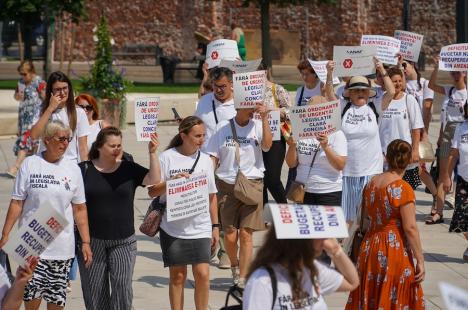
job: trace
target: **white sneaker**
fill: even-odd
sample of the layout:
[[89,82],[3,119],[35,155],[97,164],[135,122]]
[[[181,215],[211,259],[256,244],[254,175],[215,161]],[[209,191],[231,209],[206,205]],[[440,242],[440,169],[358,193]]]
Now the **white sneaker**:
[[243,289],[245,288],[245,278],[239,278],[238,285],[237,283],[238,288]]
[[227,254],[228,253],[223,252],[219,257],[219,261],[218,266],[219,269],[227,269],[231,268],[231,263],[229,258]]
[[233,282],[234,285],[238,285],[239,284],[240,274],[239,267],[237,266],[233,267],[231,267],[231,270]]

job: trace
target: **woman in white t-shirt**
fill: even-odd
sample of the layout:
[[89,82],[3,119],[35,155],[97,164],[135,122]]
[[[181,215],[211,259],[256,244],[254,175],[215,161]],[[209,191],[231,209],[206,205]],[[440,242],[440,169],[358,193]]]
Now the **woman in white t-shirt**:
[[[46,97],[43,103],[40,117],[38,121],[31,129],[31,138],[38,139],[42,133],[47,123],[51,120],[59,120],[72,129],[72,138],[64,155],[65,158],[78,162],[87,160],[88,156],[87,137],[89,133],[89,125],[86,114],[82,109],[77,109],[75,105],[72,85],[70,80],[64,73],[58,71],[51,73],[47,82]],[[44,143],[41,142],[38,152],[39,153],[45,150]]]
[[[0,249],[6,243],[14,224],[18,221],[20,226],[25,225],[30,225],[31,216],[40,208],[52,207],[58,212],[70,223],[42,253],[37,267],[25,290],[24,299],[27,309],[38,309],[42,299],[57,309],[61,309],[65,306],[68,275],[72,261],[75,255],[75,239],[72,222],[76,224],[82,240],[82,253],[87,267],[91,264],[92,257],[85,195],[81,171],[76,163],[66,158],[64,154],[71,139],[71,129],[60,121],[52,121],[46,125],[42,139],[46,149],[45,151],[25,159],[17,176],[6,220],[4,225],[0,242]],[[34,229],[44,229],[38,224]]]
[[[315,240],[305,239],[276,239],[274,227],[271,227],[265,238],[264,242],[250,268],[248,279],[243,295],[243,310],[269,310],[296,309],[311,310],[328,309],[323,296],[336,292],[352,291],[359,285],[359,278],[355,266],[335,239],[319,239]],[[337,270],[328,267],[316,260],[317,256],[322,253],[322,249],[327,252]],[[273,293],[273,284],[267,268],[271,268],[276,279],[277,292],[275,297]]]
[[191,265],[195,283],[195,305],[197,309],[207,309],[209,294],[209,266],[211,250],[215,248],[219,239],[219,228],[217,201],[213,162],[208,154],[201,152],[200,149],[204,143],[206,129],[202,120],[196,116],[190,116],[183,119],[179,125],[179,132],[171,141],[167,149],[159,157],[161,169],[161,178],[162,182],[149,188],[149,193],[151,197],[160,196],[160,203],[166,203],[166,181],[181,178],[187,178],[192,174],[205,173],[208,183],[207,189],[210,202],[204,206],[203,212],[197,212],[192,216],[169,221],[167,209],[174,206],[167,206],[161,224],[161,229],[159,234],[163,257],[164,266],[169,268],[170,277],[169,290],[171,309],[183,309],[184,293],[184,287],[187,275],[187,265]]
[[[437,79],[439,62],[439,58],[437,58],[434,67],[429,83],[429,86],[434,92],[445,95],[444,101],[442,105],[440,117],[441,121],[441,125],[437,144],[439,149],[438,158],[439,171],[446,171],[448,167],[448,163],[447,159],[449,155],[456,127],[464,121],[463,108],[467,102],[466,75],[464,72],[449,72],[453,82],[451,86],[442,86],[437,83]],[[426,220],[427,225],[436,224],[443,223],[443,210],[446,194],[443,188],[443,181],[442,174],[439,174],[437,185],[437,197],[435,209],[431,210],[431,217]]]

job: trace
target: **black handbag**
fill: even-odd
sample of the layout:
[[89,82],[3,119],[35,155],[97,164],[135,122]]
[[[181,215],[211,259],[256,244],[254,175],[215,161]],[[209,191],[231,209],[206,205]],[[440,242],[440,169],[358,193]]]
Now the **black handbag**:
[[[439,176],[439,149],[437,149],[435,153],[435,159],[431,164],[431,165],[429,173],[435,185],[437,185],[438,180]],[[432,194],[431,193],[428,187],[426,185],[425,192],[430,194]]]

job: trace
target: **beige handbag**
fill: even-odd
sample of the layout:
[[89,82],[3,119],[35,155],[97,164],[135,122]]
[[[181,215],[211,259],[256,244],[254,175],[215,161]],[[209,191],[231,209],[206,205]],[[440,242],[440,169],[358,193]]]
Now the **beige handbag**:
[[[305,189],[303,184],[294,180],[293,180],[290,185],[287,193],[286,196],[287,199],[296,203],[303,203],[305,194]],[[320,143],[318,147],[318,148],[315,152],[309,169],[308,178],[309,176],[314,163],[317,155],[320,149]]]
[[427,162],[433,162],[435,159],[435,153],[433,149],[432,144],[428,141],[420,141],[419,144],[419,151],[420,161]]
[[245,204],[248,205],[257,205],[262,203],[263,199],[263,183],[250,180],[241,172],[240,167],[240,144],[237,135],[233,119],[230,119],[230,123],[236,147],[236,151],[235,155],[236,161],[238,165],[238,169],[235,181],[234,188],[234,196]]

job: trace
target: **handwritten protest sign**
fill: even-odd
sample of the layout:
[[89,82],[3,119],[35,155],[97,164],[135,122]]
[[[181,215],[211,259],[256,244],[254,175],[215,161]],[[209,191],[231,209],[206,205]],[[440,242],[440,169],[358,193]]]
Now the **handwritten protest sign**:
[[137,141],[151,141],[150,134],[156,132],[159,112],[159,97],[154,97],[152,98],[140,98],[135,100],[135,126],[137,138]]
[[334,101],[304,106],[297,106],[290,109],[290,114],[289,116],[291,121],[293,136],[296,140],[309,139],[318,135],[319,134],[323,134],[328,135],[340,129],[341,127],[341,123],[340,104],[338,100]]
[[[269,124],[272,134],[273,138],[271,139],[274,141],[279,141],[281,138],[281,129],[280,114],[280,110],[271,110],[268,115],[268,120]],[[254,117],[254,118],[258,120],[262,120],[260,114],[256,113],[255,112]]]
[[[319,78],[323,83],[326,83],[327,77],[327,71],[326,66],[328,62],[327,60],[323,61],[314,61],[310,59],[308,59],[308,60],[315,72]],[[339,84],[340,80],[335,76],[333,76],[333,84]]]
[[461,43],[442,47],[440,53],[439,70],[450,71],[468,71],[468,43]]
[[392,37],[387,36],[375,35],[363,35],[361,38],[361,46],[376,46],[376,57],[382,62],[387,64],[396,65],[398,60],[396,56],[400,50],[400,46],[401,42],[397,39]]
[[375,68],[373,58],[376,54],[376,46],[334,46],[333,55],[333,59],[336,63],[334,74],[338,77],[342,77],[360,75],[369,75],[375,73]]
[[273,204],[271,202],[268,206],[272,216],[277,239],[298,239],[321,238],[346,238],[349,236],[346,222],[342,208],[338,207],[295,204]]
[[409,61],[416,62],[418,61],[421,48],[424,36],[416,33],[400,30],[395,30],[394,35],[396,39],[400,40],[401,43],[400,48],[400,53],[402,54],[403,58]]
[[233,74],[234,101],[235,107],[236,109],[249,108],[254,108],[258,104],[263,104],[265,92],[266,75],[266,71],[257,71],[253,72]]
[[219,67],[224,67],[228,68],[235,73],[245,73],[250,72],[257,71],[262,60],[261,58],[259,59],[247,61],[237,60],[232,60],[222,59],[219,65]]
[[219,65],[222,59],[232,60],[236,60],[241,59],[238,50],[237,43],[235,40],[219,39],[213,41],[209,43],[207,47],[206,60],[205,60],[208,64],[209,69]]
[[188,178],[180,178],[172,180],[168,180],[166,184],[167,220],[169,222],[194,216],[209,211],[208,179],[206,172],[202,172],[200,173],[193,174]]
[[14,259],[21,266],[25,266],[30,264],[33,258],[38,258],[43,251],[50,245],[69,223],[64,216],[48,203],[46,203],[38,208],[24,223],[10,238],[3,250],[8,253],[9,257]]
[[440,282],[439,287],[447,310],[464,310],[468,309],[468,291],[462,289],[453,285],[444,282]]

